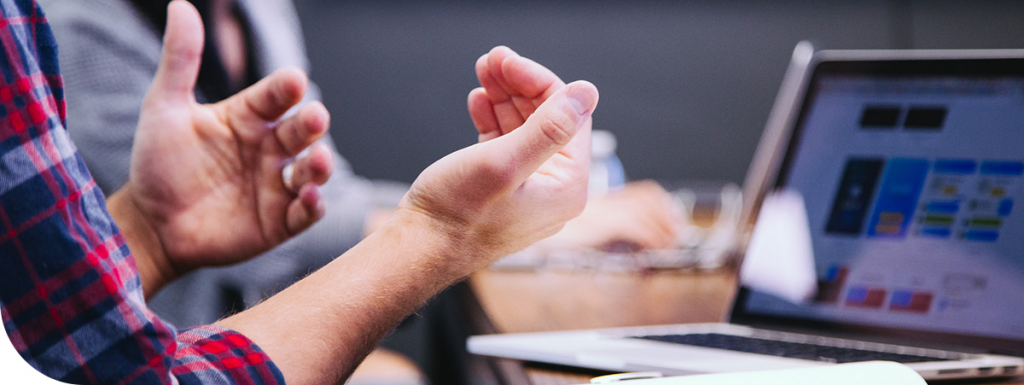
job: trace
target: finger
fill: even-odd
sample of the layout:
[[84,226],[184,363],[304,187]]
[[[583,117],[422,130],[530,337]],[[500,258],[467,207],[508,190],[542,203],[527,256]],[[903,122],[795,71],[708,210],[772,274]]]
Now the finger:
[[[486,143],[495,143],[493,150],[500,159],[508,159],[514,171],[521,181],[534,172],[545,162],[571,142],[578,132],[589,124],[590,117],[598,102],[598,92],[595,86],[585,81],[579,81],[565,87],[550,98],[520,127],[499,139]],[[573,149],[579,152],[583,147]]]
[[487,71],[497,85],[494,89],[485,87],[492,99],[496,116],[503,135],[522,125],[530,115],[521,111],[516,100],[521,94],[513,86],[509,84],[503,71],[503,63],[519,56],[516,52],[505,46],[496,46],[487,55]]
[[674,242],[676,238],[676,233],[672,224],[668,217],[664,211],[660,210],[656,212],[649,212],[648,222],[649,233],[652,237],[649,241],[648,248],[657,248],[661,249],[670,247]]
[[289,232],[293,235],[300,233],[322,218],[326,210],[326,204],[318,187],[314,184],[306,184],[299,190],[298,195],[288,206],[286,212],[286,225]]
[[293,167],[292,186],[301,186],[311,183],[321,185],[325,184],[332,174],[334,166],[333,156],[329,148],[322,143],[314,144],[307,156],[300,158],[293,163]]
[[[522,57],[506,47],[498,46],[478,62],[478,76],[492,101],[498,122],[503,133],[509,132],[520,125],[549,97],[565,85],[552,71],[530,59]],[[481,65],[481,61],[487,61],[486,67]]]
[[496,46],[487,55],[487,63],[489,71],[498,85],[509,95],[518,95],[509,85],[506,81],[502,66],[503,62],[510,58],[520,56],[516,52],[505,46]]
[[502,75],[512,97],[513,104],[521,117],[528,117],[552,94],[565,85],[554,73],[543,66],[527,58],[517,56],[506,58],[502,63]]
[[499,103],[494,103],[493,108],[501,133],[506,134],[525,123],[530,114],[522,114],[516,103],[516,99],[512,98]]
[[489,54],[483,54],[477,61],[475,65],[475,69],[480,85],[484,88],[489,99],[494,103],[502,102],[511,98],[505,91],[495,78],[489,66]]
[[[501,60],[515,53],[506,47],[496,47],[489,53],[477,60],[476,70],[478,79],[492,105],[495,117],[501,134],[505,134],[524,123],[527,115],[521,114],[515,103],[503,84],[499,83],[501,76],[500,70]],[[497,60],[497,64],[492,66],[491,62]]]
[[167,23],[164,36],[164,41],[159,66],[150,89],[147,93],[147,99],[152,101],[173,102],[179,102],[184,103],[194,101],[194,95],[193,91],[201,63],[204,41],[204,32],[202,20],[196,8],[187,1],[171,1],[168,7]]
[[260,121],[271,122],[278,120],[286,112],[301,101],[308,84],[308,80],[304,72],[296,68],[285,68],[276,71],[258,82],[220,103],[224,105],[231,120],[242,122],[250,126]]
[[470,116],[479,134],[479,142],[483,142],[492,139],[501,135],[501,132],[494,114],[493,106],[487,96],[485,91],[482,87],[478,87],[470,92],[467,102]]
[[521,96],[531,101],[529,113],[566,84],[554,72],[534,61],[527,58],[517,56],[505,59],[501,64],[503,77],[510,90],[514,90],[510,94]]
[[635,182],[628,183],[622,192],[625,198],[634,202],[637,206],[634,211],[639,215],[643,215],[647,217],[657,229],[661,239],[674,239],[676,234],[675,222],[674,220],[671,196],[658,183],[648,180]]
[[289,156],[295,156],[315,142],[325,136],[328,130],[330,122],[330,116],[322,102],[316,101],[303,106],[295,115],[283,121],[274,131],[275,135],[285,152]]
[[650,207],[648,212],[651,213],[651,217],[658,229],[668,237],[674,238],[676,233],[675,224],[671,212],[671,210],[664,201],[655,202],[654,206]]

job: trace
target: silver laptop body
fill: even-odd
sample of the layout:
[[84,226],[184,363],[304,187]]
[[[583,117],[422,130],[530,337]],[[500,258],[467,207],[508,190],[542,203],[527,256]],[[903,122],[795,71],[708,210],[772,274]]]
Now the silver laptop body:
[[[817,51],[803,42],[796,48],[745,183],[744,234],[752,230],[762,198],[770,191],[786,189],[802,192],[806,203],[819,278],[817,295],[810,304],[794,304],[741,286],[728,323],[676,325],[539,333],[473,336],[466,342],[470,353],[618,372],[655,370],[670,375],[794,368],[857,361],[859,352],[882,355],[863,358],[901,361],[928,379],[1010,376],[1024,374],[1024,277],[1024,213],[1012,203],[1024,196],[1024,50]],[[805,353],[773,354],[780,344],[791,350],[815,344]]]

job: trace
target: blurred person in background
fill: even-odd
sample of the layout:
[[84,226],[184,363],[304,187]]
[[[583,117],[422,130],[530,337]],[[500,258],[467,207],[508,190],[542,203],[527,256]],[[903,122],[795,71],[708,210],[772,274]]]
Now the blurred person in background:
[[[129,161],[141,102],[158,68],[168,0],[40,0],[60,45],[60,58],[68,95],[68,113],[77,124],[71,135],[100,188],[108,194],[119,189],[128,179]],[[371,180],[355,175],[328,135],[320,141],[331,149],[335,160],[334,173],[322,188],[328,211],[321,221],[302,234],[255,259],[235,266],[197,270],[170,284],[149,301],[149,306],[158,314],[179,327],[207,324],[253,305],[329,262],[383,222],[409,187],[405,183]],[[308,71],[309,65],[298,19],[291,0],[190,0],[199,10],[206,25],[206,40],[195,98],[202,103],[218,102],[278,69],[291,66]],[[599,248],[605,245],[628,243],[640,248],[673,248],[676,239],[673,212],[668,194],[654,182],[627,184],[622,192],[591,200],[583,214],[555,236],[539,243],[538,248]],[[383,344],[413,358],[434,383],[466,383],[469,379],[459,357],[465,357],[464,342],[469,331],[452,296],[444,293],[404,322],[393,336]],[[311,83],[303,102],[319,100],[318,88]]]

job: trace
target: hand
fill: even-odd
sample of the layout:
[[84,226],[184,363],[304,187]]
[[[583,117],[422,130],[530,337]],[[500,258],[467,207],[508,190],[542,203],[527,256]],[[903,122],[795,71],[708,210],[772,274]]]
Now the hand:
[[468,258],[465,266],[456,266],[459,273],[466,273],[485,266],[497,258],[519,250],[560,230],[566,221],[578,215],[586,203],[590,148],[591,115],[598,102],[598,92],[592,84],[582,81],[565,86],[551,71],[501,46],[478,60],[477,72],[484,87],[473,90],[469,97],[469,108],[480,137],[480,143],[449,155],[427,168],[417,179],[399,206],[395,216],[419,216],[427,219],[432,229],[438,231]]
[[186,1],[174,1],[170,3],[162,58],[154,81],[144,100],[132,154],[129,183],[111,199],[128,203],[152,232],[150,239],[158,244],[150,260],[139,261],[140,272],[145,273],[147,263],[160,276],[147,282],[147,274],[143,274],[144,285],[152,288],[196,267],[235,263],[257,255],[307,228],[322,216],[325,208],[318,187],[327,181],[333,169],[332,153],[322,144],[312,146],[308,154],[294,162],[293,190],[287,189],[282,180],[282,167],[324,135],[328,127],[329,115],[322,104],[311,102],[287,120],[278,122],[282,115],[301,100],[307,85],[306,75],[295,69],[281,70],[227,100],[211,105],[199,105],[193,97],[203,45],[203,26],[198,12]]
[[561,232],[539,243],[538,246],[547,249],[555,249],[606,248],[623,242],[630,249],[668,249],[676,246],[678,230],[676,224],[682,222],[681,213],[674,205],[670,195],[658,183],[651,181],[642,181],[627,183],[621,190],[591,199],[580,216],[568,222]]
[[[542,242],[541,246],[548,248],[597,248],[617,242],[624,242],[643,248],[667,248],[674,245],[676,233],[673,223],[675,214],[667,192],[656,183],[648,181],[628,184],[620,193],[591,199],[581,216],[569,222],[561,232]],[[554,73],[529,59],[521,57],[509,48],[498,46],[477,61],[476,70],[481,86],[470,93],[468,104],[472,119],[480,135],[480,141],[485,141],[508,133],[523,124],[530,115],[547,99],[565,85]]]

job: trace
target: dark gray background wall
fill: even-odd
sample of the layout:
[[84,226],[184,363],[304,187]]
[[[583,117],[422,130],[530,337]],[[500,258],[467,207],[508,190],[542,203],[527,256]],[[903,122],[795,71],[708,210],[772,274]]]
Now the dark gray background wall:
[[613,131],[619,139],[619,154],[631,179],[742,181],[775,96],[792,49],[799,40],[810,39],[823,48],[1024,48],[1024,1],[869,0],[848,2],[811,0],[758,1],[746,0],[615,1],[593,0],[539,1],[398,1],[297,0],[313,66],[311,76],[322,88],[325,102],[333,117],[332,133],[342,154],[351,161],[357,173],[374,178],[412,181],[422,169],[445,154],[475,142],[476,135],[466,112],[466,94],[477,85],[473,70],[474,60],[497,44],[504,44],[552,69],[566,80],[587,79],[598,85],[602,102],[595,114],[595,128]]

